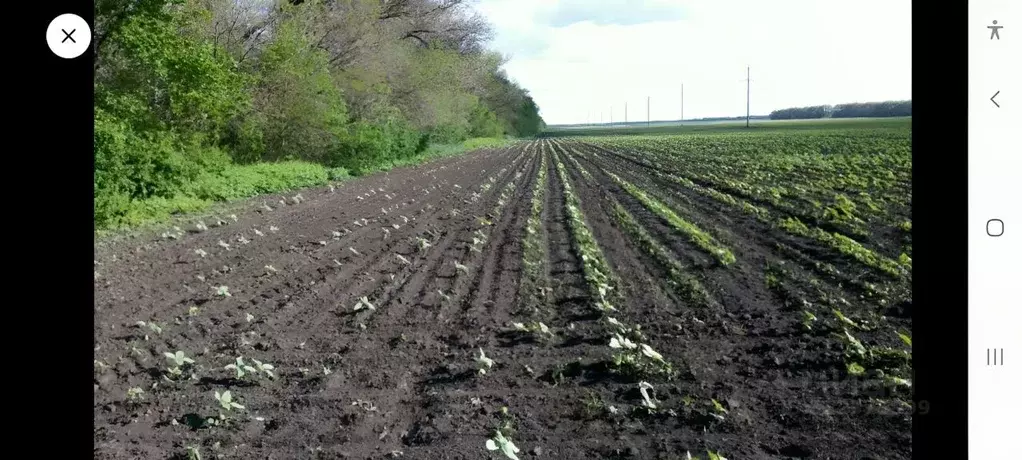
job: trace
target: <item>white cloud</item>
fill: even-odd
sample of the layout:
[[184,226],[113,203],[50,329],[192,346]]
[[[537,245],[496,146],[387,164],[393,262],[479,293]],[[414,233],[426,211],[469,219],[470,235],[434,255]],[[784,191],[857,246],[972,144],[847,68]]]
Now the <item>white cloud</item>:
[[490,19],[498,33],[492,48],[513,57],[507,65],[508,74],[531,92],[548,124],[585,122],[588,111],[609,120],[612,105],[615,120],[623,120],[626,100],[629,120],[646,119],[646,96],[651,97],[651,119],[678,119],[680,108],[680,84],[685,83],[685,118],[744,115],[746,66],[751,66],[752,84],[751,110],[755,114],[765,114],[783,107],[911,98],[911,1],[864,0],[849,2],[802,0],[757,1],[753,0],[669,1],[680,19],[637,22],[628,19],[612,23],[608,12],[621,11],[620,2],[587,2],[590,11],[582,12],[577,1],[503,0],[482,0],[477,8]]

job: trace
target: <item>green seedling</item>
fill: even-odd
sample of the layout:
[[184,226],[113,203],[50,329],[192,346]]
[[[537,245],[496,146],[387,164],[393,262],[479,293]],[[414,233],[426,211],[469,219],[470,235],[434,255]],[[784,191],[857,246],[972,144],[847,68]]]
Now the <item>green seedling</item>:
[[494,364],[494,361],[486,356],[483,349],[481,347],[479,350],[479,356],[475,360],[477,364],[478,372],[481,375],[485,375],[488,370],[491,369]]
[[191,306],[188,310],[188,315],[193,317],[199,315],[200,311],[199,307],[195,306]]
[[244,410],[246,407],[234,401],[231,393],[228,389],[226,392],[220,393],[219,391],[215,391],[215,398],[220,405],[223,409],[229,412],[235,410]]
[[164,352],[164,356],[174,365],[167,369],[171,375],[175,377],[180,377],[183,373],[183,367],[187,365],[192,365],[195,361],[185,355],[183,351],[178,350],[176,353]]
[[233,295],[229,292],[229,288],[226,286],[219,286],[215,288],[216,290],[216,295],[224,297],[230,297]]
[[553,338],[553,333],[543,322],[534,321],[527,324],[523,323],[513,323],[514,329],[518,331],[535,334],[541,338]]
[[202,249],[195,249],[194,253],[198,255],[198,256],[203,258],[207,256],[207,252]]
[[519,460],[516,454],[521,450],[514,445],[513,441],[505,437],[501,431],[496,430],[493,438],[487,440],[485,445],[487,450],[492,451],[498,451],[511,460]]
[[727,459],[718,453],[711,451],[707,451],[708,460],[727,460]]
[[620,372],[637,376],[662,374],[670,376],[674,373],[671,364],[664,360],[663,356],[647,344],[638,344],[619,334],[615,334],[610,343],[610,347],[621,351],[613,354],[612,363],[615,369]]
[[137,402],[144,399],[144,391],[139,387],[133,387],[128,389],[126,393],[128,400],[133,402]]
[[801,324],[806,331],[812,330],[812,324],[817,321],[817,317],[812,313],[808,311],[803,311],[803,319]]
[[367,297],[362,296],[359,301],[353,308],[354,311],[358,311],[363,309],[367,309],[375,311],[376,309],[374,305],[370,303]]
[[859,328],[859,325],[850,319],[845,316],[840,310],[836,309],[832,309],[832,311],[839,321],[848,325],[854,328]]
[[195,446],[187,446],[186,449],[187,460],[202,460],[201,452],[199,448]]
[[457,270],[463,272],[467,275],[469,272],[469,268],[465,265],[462,264],[457,261],[454,261],[454,265],[456,269]]
[[162,328],[156,322],[151,322],[147,323],[143,321],[140,321],[135,324],[139,327],[147,327],[153,332],[157,334],[162,334]]
[[240,379],[244,378],[248,374],[254,374],[258,371],[255,368],[244,363],[243,359],[240,355],[234,363],[226,365],[225,368],[227,370],[233,370],[236,374],[236,378]]
[[912,340],[908,333],[906,332],[899,331],[897,333],[899,337],[904,343],[910,347],[912,346]]
[[846,364],[846,368],[849,375],[857,376],[865,374],[865,368],[861,365],[852,361],[851,363]]
[[649,395],[648,391],[653,390],[653,386],[644,381],[639,383],[639,390],[642,397],[643,398],[642,405],[644,407],[651,413],[657,409],[657,406],[654,401]]
[[720,422],[723,422],[728,411],[723,406],[720,402],[715,399],[711,399],[710,403],[713,409],[708,414]]

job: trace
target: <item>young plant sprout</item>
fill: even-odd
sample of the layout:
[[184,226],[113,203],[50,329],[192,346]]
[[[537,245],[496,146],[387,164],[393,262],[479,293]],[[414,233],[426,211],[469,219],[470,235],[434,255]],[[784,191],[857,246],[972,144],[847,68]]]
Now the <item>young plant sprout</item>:
[[228,217],[231,219],[235,222],[239,221],[238,220],[238,217],[234,214],[232,214]]
[[376,309],[374,305],[370,303],[367,297],[362,296],[359,301],[353,308],[354,311],[358,311],[364,308],[375,311]]
[[220,392],[215,390],[215,398],[223,409],[227,411],[238,410],[243,410],[246,408],[244,406],[234,401],[230,391],[228,390],[220,394]]
[[479,355],[475,360],[477,364],[478,370],[479,375],[485,375],[487,370],[491,369],[494,363],[494,361],[486,356],[482,348],[479,349],[480,352]]
[[854,328],[858,328],[860,326],[850,319],[845,316],[840,310],[836,309],[832,309],[832,311],[837,318],[842,322]]
[[204,222],[200,221],[194,226],[200,231],[204,231],[208,230],[208,227]]
[[911,338],[907,333],[899,331],[897,333],[900,339],[907,345],[911,347],[912,345],[912,340]]
[[448,302],[451,300],[450,296],[444,293],[443,291],[438,289],[437,291],[440,296],[443,300]]
[[126,393],[127,397],[130,401],[135,402],[144,399],[144,391],[139,387],[133,387],[128,389]]
[[499,451],[511,460],[519,460],[516,454],[521,451],[511,440],[505,437],[501,431],[497,430],[493,438],[486,440],[486,447],[488,451]]
[[647,382],[644,381],[639,383],[639,390],[642,397],[643,398],[642,405],[651,411],[656,409],[657,407],[653,400],[649,397],[648,391],[653,389],[653,386]]
[[660,362],[664,362],[662,355],[652,349],[649,345],[645,344],[640,344],[642,354],[650,358]]
[[279,232],[279,228],[274,226],[270,226],[269,229],[271,232],[276,233],[278,230]]
[[243,359],[240,355],[234,363],[229,364],[224,367],[224,369],[234,371],[237,379],[242,379],[248,374],[254,374],[258,371],[255,368],[244,363]]
[[803,311],[803,317],[802,324],[803,328],[807,331],[812,330],[812,323],[817,322],[817,317],[812,313],[808,311]]
[[188,315],[193,317],[199,315],[200,311],[199,307],[195,306],[191,306],[188,310]]
[[532,333],[544,338],[549,338],[553,336],[553,332],[543,322],[534,321],[528,324],[522,323],[513,323],[514,329],[523,332]]
[[616,334],[611,340],[609,345],[611,348],[631,350],[636,348],[636,344],[630,340],[621,336],[620,334]]
[[333,371],[326,366],[323,366],[323,373],[325,376],[329,376]]
[[400,229],[400,225],[398,224],[392,224],[392,228],[396,230],[399,229]]
[[249,313],[246,313],[246,322],[250,322],[254,320],[255,318],[255,316]]
[[164,356],[174,365],[168,368],[168,372],[175,377],[180,377],[183,373],[183,366],[194,364],[194,360],[186,356],[183,351],[178,350],[176,353],[164,352]]
[[258,229],[253,229],[253,232],[258,236],[264,236],[264,233],[262,232]]
[[468,275],[469,272],[469,268],[465,265],[462,264],[457,261],[454,261],[454,263],[456,270],[461,271]]
[[200,257],[206,257],[207,253],[203,249],[199,248],[201,249],[195,249],[195,254],[196,254]]
[[403,215],[402,215],[398,217],[401,217],[403,219],[403,223],[408,223],[409,219],[409,218]]
[[332,236],[334,239],[338,239],[341,238],[342,234],[341,232],[337,231],[332,231]]
[[271,211],[273,211],[273,208],[268,205],[268,204],[264,202],[262,206],[262,209],[268,212]]
[[403,263],[407,265],[411,265],[411,263],[408,259],[403,256],[399,254],[396,254],[396,257]]
[[417,237],[417,241],[419,245],[420,251],[424,252],[433,245],[426,239],[421,237]]
[[347,248],[355,255],[357,256],[361,256],[361,255],[357,250],[352,247]]
[[276,268],[271,265],[267,265],[264,267],[267,271],[269,275],[270,274],[278,272],[278,271]]
[[229,291],[229,287],[225,286],[222,285],[215,288],[216,290],[216,295],[224,297],[230,297],[232,296],[230,292]]
[[219,246],[222,247],[227,250],[230,250],[230,245],[222,240],[219,240],[218,243]]

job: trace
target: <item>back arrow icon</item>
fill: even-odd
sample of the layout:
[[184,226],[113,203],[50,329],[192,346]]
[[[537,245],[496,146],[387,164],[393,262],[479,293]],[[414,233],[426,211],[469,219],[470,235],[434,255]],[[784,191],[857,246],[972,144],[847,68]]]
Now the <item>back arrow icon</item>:
[[999,91],[997,91],[990,99],[999,109],[999,104],[994,100],[999,93]]

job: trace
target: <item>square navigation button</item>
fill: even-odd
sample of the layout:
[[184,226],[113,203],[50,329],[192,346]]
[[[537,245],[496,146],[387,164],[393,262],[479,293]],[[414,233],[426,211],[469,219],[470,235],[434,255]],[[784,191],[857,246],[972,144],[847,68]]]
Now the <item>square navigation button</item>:
[[988,236],[997,237],[1003,235],[1004,231],[1004,223],[999,219],[992,219],[987,222],[986,228]]

